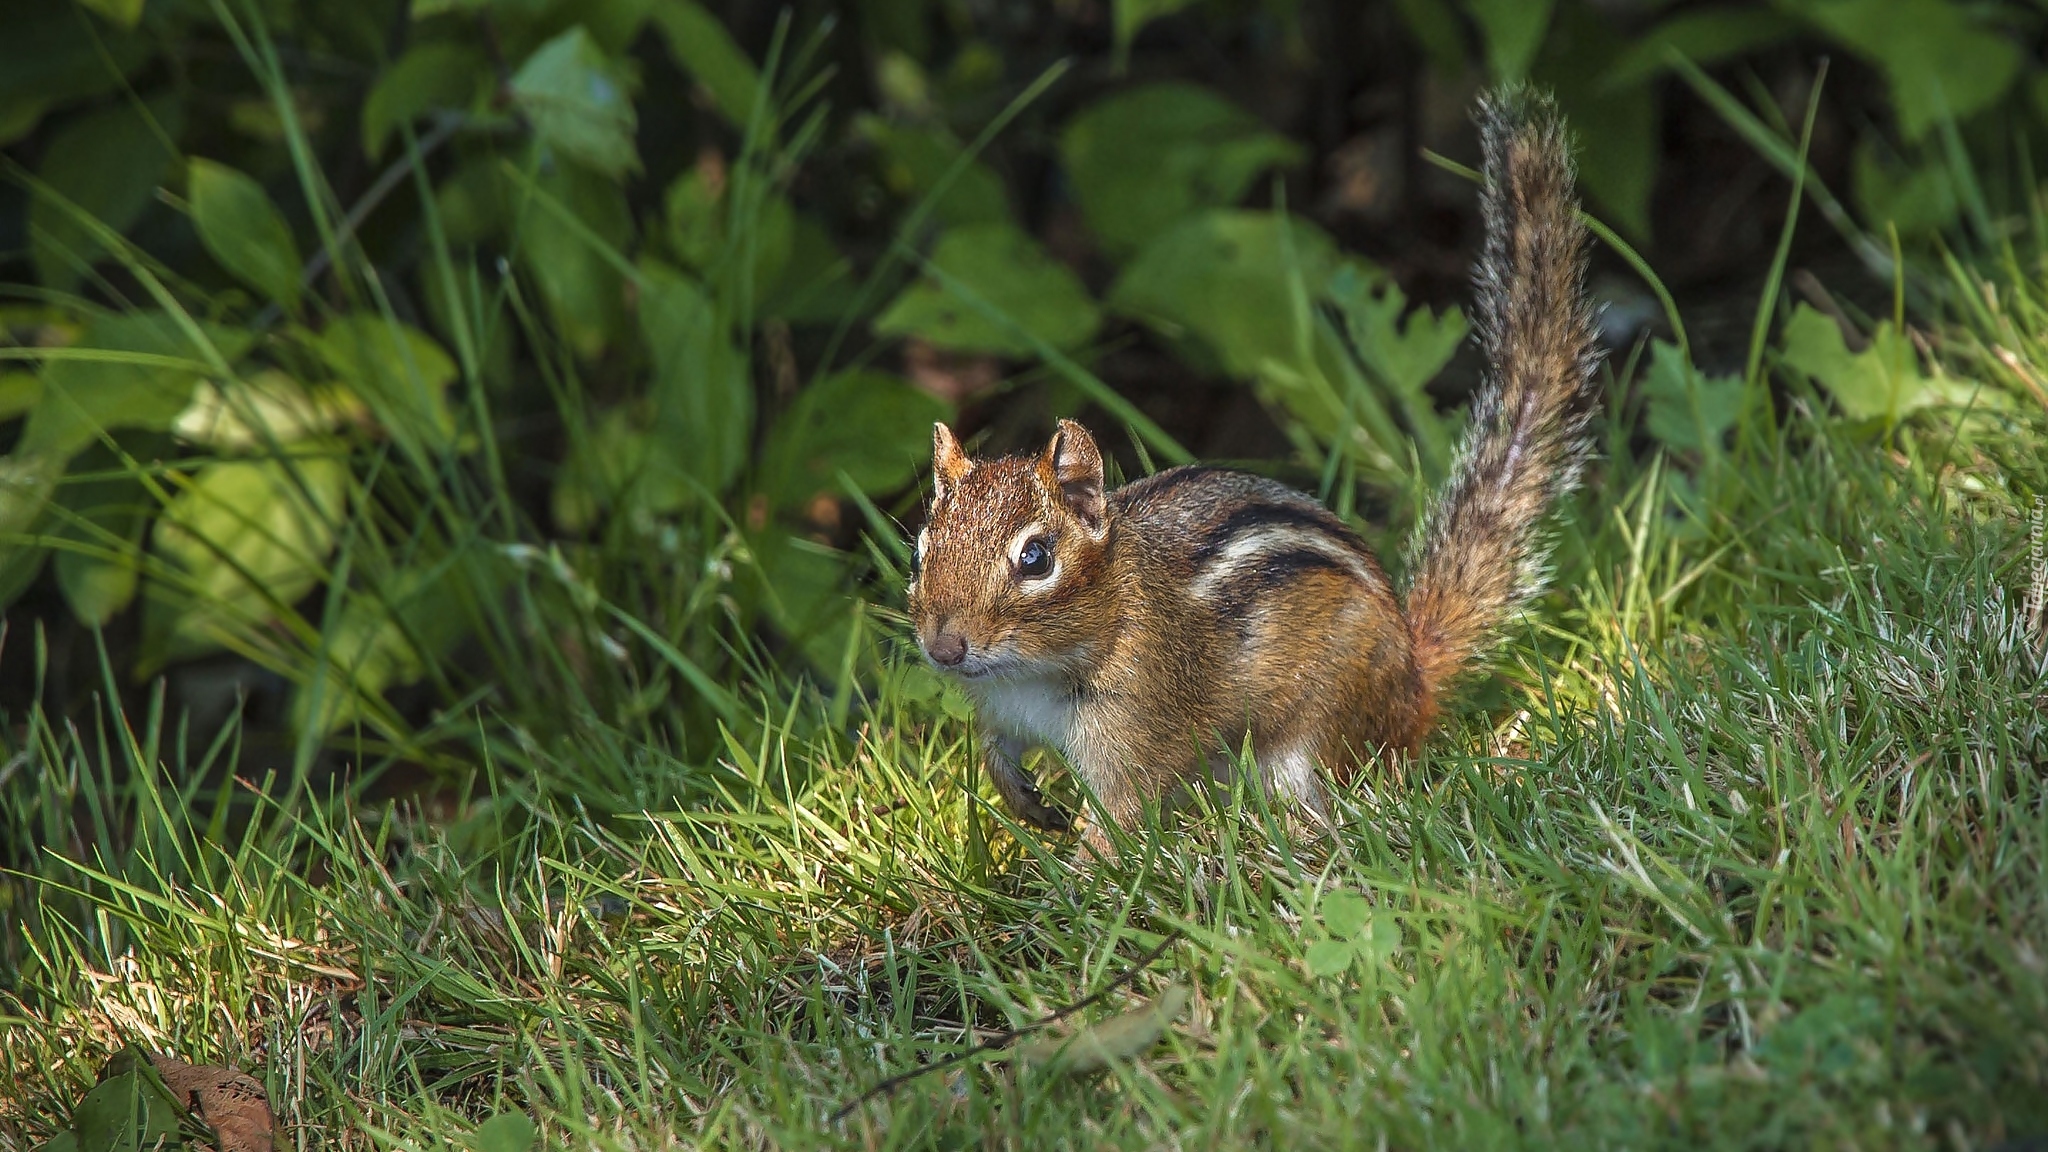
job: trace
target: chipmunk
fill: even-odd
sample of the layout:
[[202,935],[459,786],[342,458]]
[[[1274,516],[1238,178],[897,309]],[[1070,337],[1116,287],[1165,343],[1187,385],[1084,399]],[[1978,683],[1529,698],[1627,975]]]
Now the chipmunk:
[[[1008,807],[1024,822],[1063,831],[1069,818],[1047,804],[1020,759],[1034,743],[1057,748],[1116,824],[1136,828],[1146,802],[1162,800],[1242,748],[1247,736],[1266,788],[1327,822],[1330,813],[1318,766],[1344,781],[1360,758],[1413,752],[1432,729],[1445,689],[1481,656],[1499,625],[1544,586],[1547,551],[1540,525],[1554,502],[1574,487],[1591,447],[1589,425],[1599,397],[1593,315],[1583,288],[1586,243],[1566,134],[1549,99],[1523,91],[1487,96],[1478,110],[1485,160],[1483,256],[1476,270],[1475,326],[1488,363],[1460,456],[1416,533],[1405,599],[1364,541],[1316,500],[1270,479],[1206,466],[1179,466],[1106,492],[1103,456],[1088,431],[1065,419],[1040,454],[971,460],[946,424],[934,428],[934,497],[916,545],[907,593],[918,644],[933,667],[956,678],[976,702],[986,768]],[[1096,824],[1084,834],[1084,848],[1107,858],[1108,835]]]

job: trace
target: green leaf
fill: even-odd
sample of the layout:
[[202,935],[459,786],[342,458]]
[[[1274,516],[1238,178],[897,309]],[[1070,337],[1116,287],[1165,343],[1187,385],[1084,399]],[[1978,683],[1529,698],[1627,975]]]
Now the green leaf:
[[1179,12],[1192,4],[1196,0],[1113,0],[1113,32],[1115,49],[1120,60],[1128,53],[1129,47],[1142,27],[1153,20]]
[[1600,81],[1602,87],[1611,91],[1636,87],[1670,67],[1670,52],[1676,50],[1702,68],[1764,49],[1789,38],[1798,31],[1798,24],[1782,13],[1765,8],[1746,6],[1688,11],[1663,22],[1622,51]]
[[1180,1014],[1186,1010],[1192,994],[1187,986],[1174,983],[1152,1000],[1140,1006],[1082,1028],[1070,1037],[1042,1039],[1018,1046],[1015,1059],[1023,1064],[1043,1067],[1057,1074],[1078,1075],[1094,1072],[1115,1063],[1132,1060],[1156,1043]]
[[454,362],[432,338],[410,326],[374,315],[353,314],[333,320],[313,341],[313,348],[353,394],[367,401],[380,424],[413,452],[452,445],[456,429],[455,416],[448,402],[447,387],[458,375]]
[[[933,192],[964,150],[957,140],[942,130],[896,124],[865,113],[855,118],[854,133],[875,146],[880,162],[880,175],[885,185],[897,195],[911,200]],[[1002,180],[977,159],[966,166],[954,179],[933,209],[934,218],[945,225],[1009,222],[1012,218]]]
[[42,381],[36,374],[24,371],[6,370],[0,372],[0,421],[10,420],[33,409],[42,392]]
[[[140,311],[93,319],[70,351],[88,358],[95,352],[106,353],[108,359],[70,358],[53,360],[42,370],[43,390],[28,420],[18,451],[67,458],[96,439],[101,431],[129,427],[165,430],[191,401],[207,356],[172,316],[160,312]],[[201,333],[217,354],[231,365],[242,356],[253,339],[244,331],[201,322]],[[122,362],[122,353],[188,360],[189,366]]]
[[849,585],[850,555],[826,546],[773,529],[750,539],[749,544],[763,602],[776,629],[800,648],[808,661],[821,672],[836,674],[841,668],[856,605]]
[[746,254],[743,248],[752,248],[752,289],[758,297],[775,287],[790,259],[794,242],[795,213],[787,198],[773,192],[760,196],[747,220],[730,219],[743,208],[726,195],[726,185],[694,167],[672,182],[663,198],[668,237],[677,255],[686,266],[707,276],[722,269],[727,261]]
[[362,109],[361,128],[364,152],[374,159],[380,157],[388,139],[398,126],[437,109],[467,110],[486,92],[491,81],[489,62],[483,52],[473,44],[456,42],[431,42],[416,45],[385,69],[371,89]]
[[524,112],[541,140],[613,180],[641,168],[633,140],[638,125],[626,72],[611,60],[586,29],[579,25],[560,34],[533,51],[510,81],[515,104]]
[[[121,459],[110,449],[96,444],[77,457],[72,466],[72,475],[57,487],[52,504],[62,512],[53,518],[52,534],[84,546],[91,551],[55,548],[54,567],[60,591],[76,617],[87,626],[101,626],[132,601],[138,587],[143,530],[154,505],[139,477],[123,472]],[[160,455],[167,446],[160,435],[146,438],[157,443],[123,445],[132,454]]]
[[1510,82],[1524,80],[1548,29],[1555,0],[1464,0],[1465,7],[1481,30],[1485,44],[1490,72],[1496,81]]
[[1887,164],[1878,157],[1879,143],[1871,136],[1866,136],[1858,143],[1853,160],[1851,190],[1862,222],[1874,232],[1883,235],[1886,223],[1896,227],[1901,235],[1908,237],[1936,234],[1955,222],[1960,206],[1951,173],[1939,159],[1914,167],[1901,167]]
[[1070,121],[1060,138],[1060,154],[1089,226],[1113,252],[1133,252],[1194,212],[1237,203],[1263,171],[1298,164],[1306,154],[1300,146],[1267,129],[1260,120],[1202,87],[1178,82],[1142,86],[1097,102]]
[[1371,922],[1373,915],[1372,906],[1361,896],[1350,891],[1338,890],[1327,893],[1322,899],[1320,913],[1323,923],[1333,936],[1347,941],[1358,937]]
[[[587,531],[603,511],[617,509],[637,518],[670,514],[688,505],[694,494],[678,454],[653,444],[646,404],[623,404],[599,413],[584,435],[575,439],[558,476],[550,501],[555,523],[570,531]],[[651,525],[639,521],[635,526],[651,530]]]
[[1990,389],[1980,390],[1967,381],[1924,375],[1910,339],[1887,322],[1881,323],[1866,349],[1851,353],[1836,322],[1802,302],[1787,323],[1782,336],[1784,362],[1822,384],[1847,416],[1855,420],[1883,420],[1889,424],[1920,408],[1948,404],[1976,403],[1980,406],[2003,404],[2007,397]]
[[1358,952],[1350,939],[1332,939],[1326,938],[1311,944],[1304,953],[1304,960],[1311,974],[1318,977],[1328,977],[1340,974],[1349,969]]
[[59,1132],[50,1139],[37,1147],[36,1152],[79,1152],[78,1140],[71,1130],[64,1130]]
[[1328,292],[1344,318],[1346,331],[1357,354],[1396,394],[1417,402],[1426,402],[1425,390],[1447,364],[1470,332],[1464,316],[1454,305],[1437,315],[1424,306],[1409,310],[1407,298],[1390,278],[1364,274],[1356,264],[1345,264],[1332,278]]
[[1688,366],[1682,351],[1675,344],[1659,340],[1652,346],[1649,366],[1642,377],[1642,388],[1650,404],[1646,429],[1660,442],[1675,449],[1701,451],[1720,447],[1724,437],[1740,417],[1745,401],[1744,381],[1737,375],[1709,377]]
[[190,162],[189,188],[193,219],[203,244],[218,263],[267,299],[281,303],[289,311],[296,310],[300,292],[300,257],[291,232],[282,215],[258,183],[244,173],[206,159],[195,158]]
[[338,385],[306,387],[276,369],[263,369],[242,380],[202,383],[171,427],[181,439],[227,452],[268,450],[363,421],[369,414],[361,401],[349,390]]
[[181,105],[174,98],[159,96],[138,107],[128,101],[82,115],[53,133],[36,172],[47,188],[36,192],[29,209],[30,247],[39,280],[48,287],[67,290],[78,284],[81,267],[102,254],[101,245],[54,197],[60,197],[115,232],[123,232],[136,221],[167,174],[173,155],[149,123],[152,117],[174,140],[181,126]]
[[1625,235],[1640,240],[1650,236],[1650,200],[1657,156],[1658,90],[1654,84],[1615,90],[1604,85],[1603,78],[1629,44],[1609,21],[1584,4],[1569,4],[1560,9],[1545,51],[1533,70],[1537,80],[1553,90],[1569,124],[1577,149],[1581,184],[1598,209]]
[[734,342],[730,318],[721,315],[712,299],[690,277],[649,259],[642,262],[639,316],[643,339],[656,365],[651,393],[655,401],[654,428],[663,451],[675,453],[685,471],[714,493],[724,491],[737,475],[753,435],[754,397],[744,355]]
[[154,56],[157,45],[152,38],[137,36],[106,36],[77,14],[72,5],[61,3],[14,4],[8,11],[6,35],[0,37],[0,144],[10,144],[25,137],[37,127],[46,111],[114,90]]
[[[531,192],[513,192],[522,199],[517,226],[523,262],[569,344],[585,359],[594,359],[625,332],[624,279],[614,259],[629,242],[632,221],[621,184],[579,165],[561,163],[544,165]],[[553,206],[540,202],[542,196],[552,199]],[[575,223],[561,217],[565,210]]]
[[1887,80],[1901,128],[1908,140],[1917,140],[1948,115],[1960,121],[1994,103],[2019,75],[2024,58],[2018,38],[1984,22],[1982,7],[1939,0],[1779,0],[1780,5],[1810,21],[1880,68]]
[[882,495],[911,483],[928,456],[932,424],[951,416],[947,405],[891,374],[865,370],[839,373],[805,390],[771,429],[758,483],[778,508],[798,506],[820,492],[839,492],[841,471],[863,492]]
[[538,1138],[538,1133],[532,1121],[524,1114],[513,1112],[502,1112],[481,1123],[469,1137],[470,1148],[477,1152],[529,1152]]
[[760,83],[758,70],[718,19],[694,0],[654,0],[648,16],[663,37],[673,58],[710,94],[714,104],[733,124],[743,127],[748,124],[756,101]]
[[139,22],[145,6],[145,0],[78,0],[81,5],[93,11],[124,30],[133,29]]
[[85,1094],[74,1111],[73,1124],[79,1152],[141,1152],[163,1142],[169,1148],[179,1148],[180,1109],[148,1075],[132,1070],[108,1077]]
[[[1100,325],[1100,310],[1071,270],[1051,259],[1034,239],[1007,224],[983,224],[950,229],[943,234],[929,261],[950,284],[927,277],[907,286],[873,323],[879,335],[918,336],[940,347],[1021,357],[1031,355],[1034,348],[1026,333],[1056,348],[1070,348],[1089,339]],[[960,294],[964,290],[1010,320],[1021,333],[990,318]]]
[[265,594],[286,606],[300,600],[320,582],[344,506],[350,477],[346,461],[330,457],[303,456],[293,458],[219,462],[202,467],[157,520],[152,539],[158,553],[182,569],[186,577],[174,590],[151,583],[152,596],[145,622],[149,646],[161,659],[178,658],[210,649],[263,627],[274,615]]
[[[1194,215],[1146,246],[1124,271],[1109,296],[1112,309],[1143,322],[1170,339],[1196,339],[1214,352],[1228,374],[1255,377],[1268,362],[1292,362],[1298,359],[1292,278],[1298,273],[1309,301],[1318,296],[1339,261],[1335,245],[1315,226],[1271,213],[1223,210]],[[1285,256],[1290,246],[1283,229],[1290,233],[1295,265],[1290,267]]]
[[1442,77],[1455,78],[1464,68],[1466,56],[1465,38],[1461,23],[1449,0],[1396,0],[1396,5],[1411,33],[1427,54],[1431,67]]

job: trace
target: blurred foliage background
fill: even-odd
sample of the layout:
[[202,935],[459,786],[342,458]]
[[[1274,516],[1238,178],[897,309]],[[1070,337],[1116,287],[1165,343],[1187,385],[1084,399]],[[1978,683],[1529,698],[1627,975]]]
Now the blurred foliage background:
[[[1589,209],[1612,230],[1594,271],[1619,378],[1614,444],[1676,462],[1673,516],[1695,510],[1744,406],[1777,404],[1763,369],[1817,382],[1842,419],[1887,432],[1919,406],[2032,401],[1930,368],[1904,318],[1957,243],[1995,249],[2048,127],[2048,79],[2037,66],[2048,7],[1972,0],[1047,0],[799,0],[8,0],[0,57],[0,326],[1,710],[79,717],[104,692],[165,721],[157,737],[199,749],[227,715],[244,717],[242,771],[305,788],[341,763],[445,780],[580,748],[574,792],[611,811],[681,801],[716,784],[701,765],[813,692],[829,724],[880,679],[930,699],[939,689],[885,658],[931,421],[955,419],[990,452],[1034,446],[1056,415],[1076,414],[1101,432],[1126,475],[1200,456],[1248,463],[1310,487],[1393,544],[1448,458],[1476,369],[1461,305],[1476,240],[1469,107],[1483,84],[1522,77],[1555,89],[1579,139]],[[10,807],[18,845],[60,837],[67,814]],[[1796,236],[1784,229],[1794,176],[1811,211]]]

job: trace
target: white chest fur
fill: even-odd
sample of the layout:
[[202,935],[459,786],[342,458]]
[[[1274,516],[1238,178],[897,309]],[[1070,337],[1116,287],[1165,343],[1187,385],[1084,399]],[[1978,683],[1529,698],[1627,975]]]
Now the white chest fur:
[[978,714],[983,724],[998,731],[1047,745],[1068,753],[1075,733],[1077,704],[1071,687],[1062,680],[1050,678],[992,678],[968,682],[967,687],[978,703]]

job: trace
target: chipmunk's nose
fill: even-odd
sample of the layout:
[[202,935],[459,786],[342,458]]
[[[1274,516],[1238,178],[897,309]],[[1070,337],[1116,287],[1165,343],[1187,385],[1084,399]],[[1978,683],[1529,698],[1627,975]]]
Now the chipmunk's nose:
[[926,640],[924,645],[927,655],[938,665],[950,667],[960,665],[965,658],[968,646],[963,634],[941,630]]

